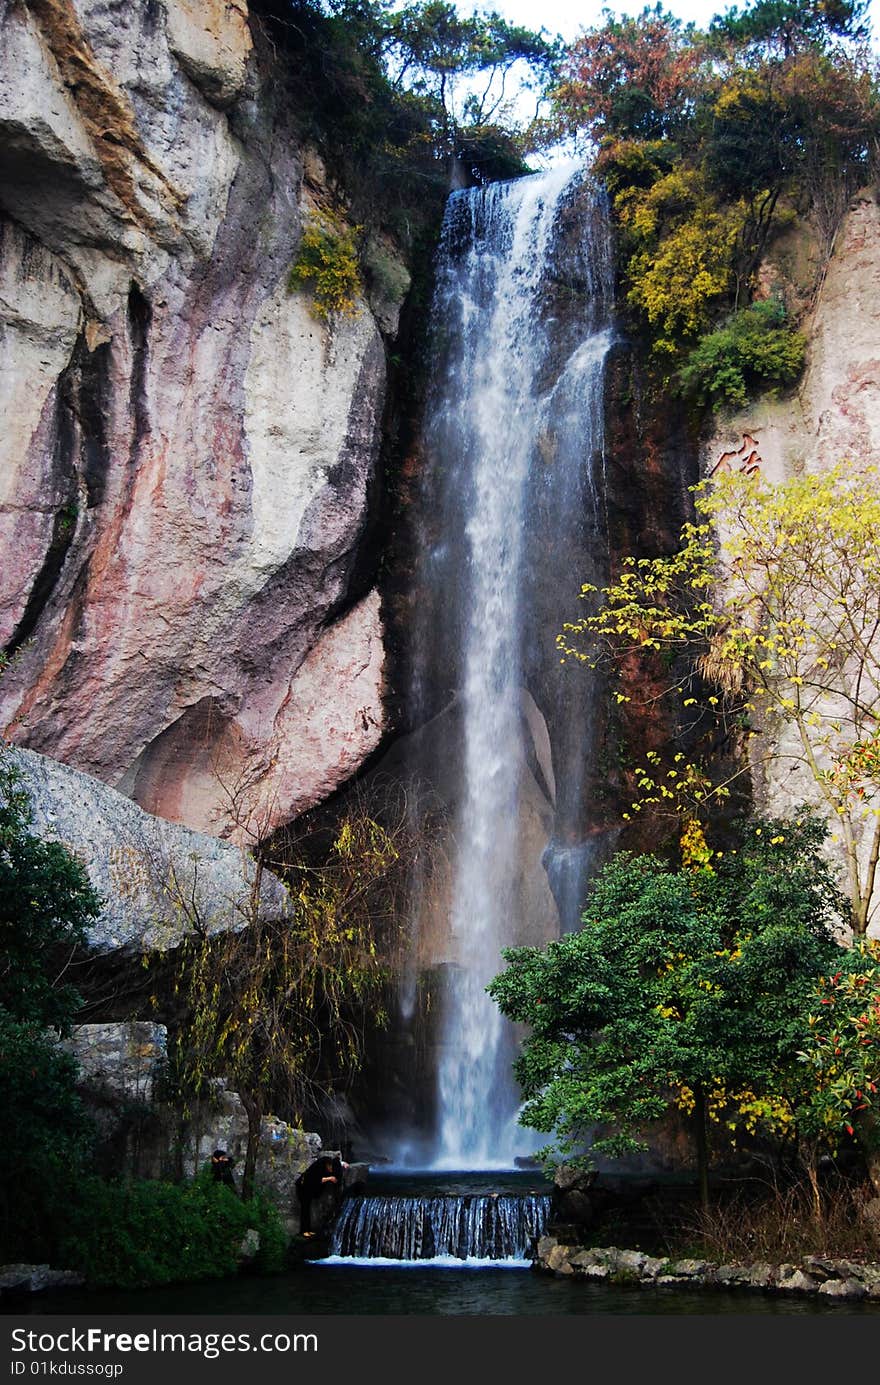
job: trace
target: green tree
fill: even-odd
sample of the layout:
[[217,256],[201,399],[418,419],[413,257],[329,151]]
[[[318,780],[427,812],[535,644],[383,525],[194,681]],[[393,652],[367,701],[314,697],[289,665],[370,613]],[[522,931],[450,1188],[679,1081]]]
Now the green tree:
[[561,47],[542,30],[537,33],[528,28],[510,23],[495,11],[464,16],[450,0],[421,0],[388,13],[383,45],[394,85],[407,88],[431,100],[437,110],[443,141],[450,152],[455,152],[464,132],[484,130],[499,120],[510,127],[512,77],[518,72],[520,88],[531,84],[541,93],[554,74]]
[[74,986],[64,977],[73,952],[84,943],[88,925],[100,913],[100,901],[90,883],[84,866],[59,843],[41,841],[30,828],[31,811],[29,797],[9,756],[0,752],[0,1006],[15,1019],[67,1032],[81,1002]]
[[798,1054],[805,1068],[806,1089],[800,1102],[799,1123],[814,1139],[835,1151],[838,1141],[845,1136],[858,1137],[875,1190],[880,1194],[880,1032],[880,942],[862,937],[845,960],[845,966],[820,979],[814,994],[804,1049]]
[[0,1106],[4,1114],[4,1131],[0,1149],[0,1253],[4,1260],[51,1256],[62,1235],[74,1190],[87,1169],[94,1133],[93,1123],[76,1091],[77,1065],[73,1058],[62,1051],[52,1037],[34,1023],[16,1018],[0,1007]]
[[708,35],[721,45],[730,44],[737,49],[756,48],[763,52],[781,52],[785,57],[808,45],[825,48],[839,38],[858,40],[866,38],[869,30],[866,20],[869,0],[755,0],[750,6],[742,8],[734,6],[713,20]]
[[[709,740],[728,735],[745,736],[747,764],[787,762],[804,768],[831,820],[845,860],[853,931],[862,936],[870,922],[880,848],[880,524],[878,473],[872,468],[839,465],[823,473],[799,476],[774,486],[759,476],[721,475],[695,489],[699,523],[684,525],[679,549],[671,556],[624,561],[618,579],[600,592],[589,584],[582,589],[593,610],[581,620],[567,625],[558,640],[565,653],[595,666],[601,662],[624,681],[616,695],[621,702],[636,696],[633,669],[641,667],[644,685],[676,699],[683,713],[703,720]],[[653,771],[648,788],[672,802],[685,769],[681,751]],[[779,739],[786,729],[794,733],[782,747]]]
[[779,299],[768,299],[739,310],[720,326],[703,336],[688,358],[680,373],[682,389],[703,401],[710,401],[715,406],[742,407],[757,389],[777,388],[793,384],[802,371],[806,349],[806,338],[788,323],[784,306]]
[[691,1112],[703,1204],[708,1203],[708,1119],[725,1109],[727,1135],[748,1129],[755,1107],[783,1103],[786,1075],[794,1068],[816,977],[841,955],[833,936],[843,902],[821,849],[824,826],[806,817],[797,821],[757,820],[742,828],[738,848],[701,865],[676,869],[654,857],[616,856],[594,880],[580,930],[542,948],[516,948],[503,953],[508,967],[488,987],[506,1017],[531,1027],[515,1067],[525,1100],[521,1123],[554,1135],[560,1152],[566,1157],[587,1147],[617,1154],[644,1147],[644,1128],[676,1104]]
[[82,865],[58,843],[43,842],[31,831],[31,804],[10,756],[0,749],[0,1104],[6,1125],[0,1151],[0,1237],[3,1257],[50,1254],[58,1242],[71,1193],[87,1164],[93,1129],[75,1088],[77,1064],[57,1046],[57,1035],[69,1032],[82,1000],[65,976],[72,954],[84,943],[88,925],[101,906]]

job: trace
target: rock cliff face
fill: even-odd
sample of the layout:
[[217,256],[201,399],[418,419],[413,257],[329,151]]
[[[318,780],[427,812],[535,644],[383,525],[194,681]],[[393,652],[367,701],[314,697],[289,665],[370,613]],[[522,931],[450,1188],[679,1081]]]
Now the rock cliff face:
[[[842,462],[876,464],[880,440],[880,209],[873,191],[859,193],[843,222],[813,311],[805,325],[809,342],[808,368],[796,393],[784,400],[765,399],[732,417],[706,444],[702,470],[708,474],[720,467],[761,474],[775,483],[795,474],[816,473]],[[801,762],[800,746],[793,727],[783,727],[772,743],[773,755],[763,763],[757,759],[753,768],[755,799],[762,812],[787,814],[804,802],[820,807],[815,783]],[[791,271],[792,252],[783,268]],[[777,272],[774,266],[766,267],[771,278]]]
[[0,643],[18,655],[1,682],[0,723],[6,736],[118,786],[146,809],[193,828],[246,841],[314,804],[355,771],[382,736],[383,640],[377,593],[352,577],[377,458],[386,352],[369,304],[329,329],[311,317],[307,299],[285,287],[306,216],[327,191],[319,162],[302,150],[280,72],[244,0],[0,0],[0,298],[3,434],[0,440]]

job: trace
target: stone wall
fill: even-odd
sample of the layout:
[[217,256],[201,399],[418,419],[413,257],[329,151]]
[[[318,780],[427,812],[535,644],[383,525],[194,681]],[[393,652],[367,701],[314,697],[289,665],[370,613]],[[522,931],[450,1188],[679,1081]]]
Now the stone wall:
[[[535,1262],[538,1269],[557,1276],[619,1285],[622,1291],[629,1286],[648,1286],[658,1290],[733,1289],[796,1296],[808,1295],[840,1301],[880,1300],[880,1264],[808,1256],[796,1264],[740,1263],[721,1264],[700,1259],[651,1256],[640,1251],[615,1247],[590,1247],[569,1243],[549,1234],[538,1242]],[[711,1310],[711,1297],[707,1291],[706,1312]]]
[[[146,1022],[80,1024],[61,1045],[80,1064],[79,1088],[98,1125],[98,1165],[112,1175],[170,1179],[193,1178],[208,1166],[214,1149],[223,1148],[234,1160],[233,1175],[239,1189],[248,1140],[248,1119],[241,1099],[218,1080],[210,1098],[191,1105],[187,1111],[166,1101],[160,1088],[166,1057],[167,1031],[164,1025]],[[321,1154],[338,1155],[338,1151],[324,1149],[321,1135],[298,1129],[270,1114],[262,1119],[255,1183],[278,1207],[289,1235],[299,1234],[300,1210],[295,1188],[296,1177]],[[332,1194],[315,1200],[313,1222],[317,1230],[332,1220],[337,1206]],[[345,1172],[345,1188],[361,1187],[367,1178],[366,1165],[351,1165]]]

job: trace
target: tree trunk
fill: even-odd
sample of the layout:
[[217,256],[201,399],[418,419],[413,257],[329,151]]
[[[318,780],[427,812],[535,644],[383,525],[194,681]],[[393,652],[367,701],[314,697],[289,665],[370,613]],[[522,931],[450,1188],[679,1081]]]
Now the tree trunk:
[[705,1094],[702,1084],[696,1084],[694,1088],[695,1103],[693,1115],[695,1139],[697,1158],[700,1204],[703,1211],[708,1212],[709,1206],[707,1118]]
[[239,1095],[245,1108],[248,1121],[248,1135],[244,1169],[242,1180],[241,1195],[243,1202],[253,1199],[256,1164],[262,1123],[262,1100],[256,1093],[239,1091]]
[[813,1216],[816,1227],[821,1230],[823,1223],[823,1213],[818,1174],[818,1162],[815,1147],[807,1146],[802,1151],[802,1162],[807,1174],[810,1186],[813,1208]]
[[880,1117],[873,1108],[859,1113],[854,1117],[857,1133],[858,1143],[862,1150],[868,1175],[876,1195],[880,1197]]

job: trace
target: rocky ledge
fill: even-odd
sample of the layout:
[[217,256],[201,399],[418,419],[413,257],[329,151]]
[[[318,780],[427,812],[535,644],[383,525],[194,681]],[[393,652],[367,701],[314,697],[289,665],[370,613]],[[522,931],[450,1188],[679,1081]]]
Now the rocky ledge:
[[15,1263],[0,1266],[0,1301],[14,1299],[49,1289],[81,1287],[85,1282],[83,1276],[72,1271],[52,1269],[48,1264]]
[[798,1263],[721,1264],[699,1259],[678,1259],[654,1257],[637,1250],[608,1247],[587,1247],[565,1243],[554,1236],[544,1236],[538,1242],[535,1269],[552,1274],[623,1285],[653,1286],[659,1288],[732,1289],[814,1295],[837,1300],[880,1300],[880,1264],[807,1256]]

